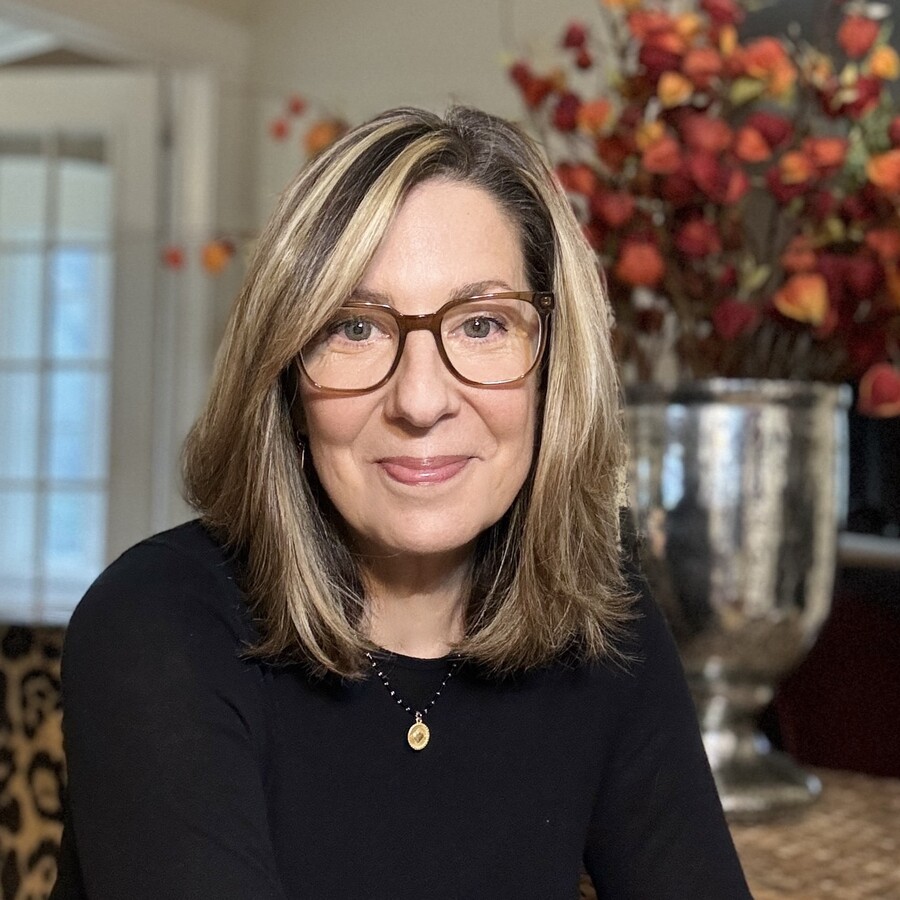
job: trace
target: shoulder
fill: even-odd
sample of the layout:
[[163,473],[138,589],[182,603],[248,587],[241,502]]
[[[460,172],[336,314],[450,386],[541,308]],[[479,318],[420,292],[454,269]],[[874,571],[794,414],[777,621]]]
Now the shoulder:
[[683,678],[679,656],[664,614],[654,598],[646,579],[635,564],[629,562],[625,567],[626,584],[630,599],[626,620],[610,639],[612,650],[601,659],[577,662],[567,653],[551,667],[551,671],[581,685],[584,690],[602,694],[606,703],[616,697],[627,706],[632,705],[638,694],[644,691],[646,682],[667,675],[679,679]]
[[96,579],[74,611],[66,635],[64,665],[84,656],[148,658],[154,652],[160,660],[173,652],[219,648],[233,650],[257,639],[252,622],[236,580],[236,567],[226,551],[199,521],[195,520],[148,538],[126,551]]

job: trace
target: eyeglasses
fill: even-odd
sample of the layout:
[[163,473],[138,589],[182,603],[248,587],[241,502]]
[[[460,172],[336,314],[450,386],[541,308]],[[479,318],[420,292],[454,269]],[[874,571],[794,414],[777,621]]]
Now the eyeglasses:
[[396,370],[409,331],[426,330],[433,334],[441,358],[449,371],[461,382],[474,386],[507,385],[523,379],[535,368],[545,349],[550,315],[556,303],[552,292],[500,292],[452,300],[432,314],[402,315],[390,306],[363,302],[352,302],[340,307],[330,321],[299,353],[299,363],[308,380],[319,388],[339,392],[357,392],[373,390],[385,384]]

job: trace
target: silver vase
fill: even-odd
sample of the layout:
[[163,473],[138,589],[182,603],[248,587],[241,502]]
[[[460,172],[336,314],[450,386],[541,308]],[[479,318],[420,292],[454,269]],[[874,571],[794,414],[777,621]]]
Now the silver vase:
[[720,379],[684,384],[671,391],[642,385],[627,391],[626,415],[631,443],[629,498],[641,539],[639,554],[642,567],[675,635],[696,704],[705,745],[726,814],[733,820],[752,820],[810,803],[820,792],[821,784],[784,754],[774,751],[755,725],[779,680],[804,657],[829,611],[836,560],[837,531],[846,514],[848,388],[802,382]]

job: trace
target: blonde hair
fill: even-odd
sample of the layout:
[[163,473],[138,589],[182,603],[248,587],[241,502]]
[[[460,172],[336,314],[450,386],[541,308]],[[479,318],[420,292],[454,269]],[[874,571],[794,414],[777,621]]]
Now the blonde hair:
[[485,189],[519,229],[530,287],[555,292],[556,304],[542,377],[542,423],[531,472],[508,513],[478,539],[463,639],[454,649],[496,674],[527,670],[565,654],[596,660],[614,653],[614,638],[629,614],[619,555],[618,481],[624,453],[617,378],[610,345],[608,306],[594,256],[585,241],[567,200],[533,142],[512,124],[477,110],[457,106],[443,118],[415,108],[390,110],[350,132],[306,167],[288,187],[261,238],[226,329],[207,405],[187,439],[184,458],[186,495],[211,531],[234,550],[241,562],[241,582],[263,634],[253,653],[268,659],[304,662],[313,672],[355,678],[369,670],[365,652],[373,648],[360,629],[365,600],[360,570],[337,515],[310,466],[302,467],[292,415],[296,406],[293,360],[358,284],[394,215],[412,187],[431,178],[451,179]]

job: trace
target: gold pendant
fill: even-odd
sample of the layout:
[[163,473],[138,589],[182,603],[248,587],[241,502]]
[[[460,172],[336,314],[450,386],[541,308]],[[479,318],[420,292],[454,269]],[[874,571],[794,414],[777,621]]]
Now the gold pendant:
[[415,723],[408,729],[407,740],[409,745],[414,751],[419,751],[425,748],[429,741],[430,737],[430,730],[422,721],[421,713],[417,712]]

